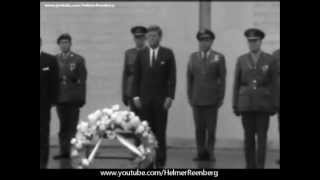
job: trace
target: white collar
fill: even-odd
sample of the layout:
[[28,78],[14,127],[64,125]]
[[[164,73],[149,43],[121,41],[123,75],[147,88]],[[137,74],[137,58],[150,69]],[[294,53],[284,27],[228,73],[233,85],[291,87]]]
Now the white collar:
[[[211,53],[211,50],[208,50],[206,54],[207,59],[210,55]],[[200,51],[201,57],[202,58],[205,56],[204,51]]]

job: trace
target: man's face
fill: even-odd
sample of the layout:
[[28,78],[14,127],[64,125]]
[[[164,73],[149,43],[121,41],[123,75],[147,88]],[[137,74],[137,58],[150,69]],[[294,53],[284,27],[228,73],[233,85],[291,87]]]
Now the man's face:
[[71,42],[69,40],[65,40],[63,39],[59,42],[59,46],[62,53],[63,51],[65,53],[70,51],[71,47]]
[[248,40],[248,46],[250,51],[252,52],[256,52],[260,50],[262,44],[262,40],[260,39],[252,39]]
[[160,43],[161,39],[161,37],[158,32],[154,31],[149,31],[151,32],[148,32],[147,36],[148,42],[151,47],[158,47]]
[[200,50],[203,51],[207,51],[212,47],[213,41],[212,39],[203,39],[199,41]]
[[146,37],[144,36],[138,36],[134,37],[134,42],[135,40],[136,47],[141,48],[145,46],[146,41]]

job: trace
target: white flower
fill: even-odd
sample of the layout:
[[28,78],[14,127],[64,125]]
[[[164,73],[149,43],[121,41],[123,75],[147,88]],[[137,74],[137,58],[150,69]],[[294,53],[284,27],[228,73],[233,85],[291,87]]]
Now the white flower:
[[89,165],[90,164],[88,159],[82,159],[81,164],[83,166],[84,166],[88,167]]
[[108,125],[102,123],[97,127],[99,127],[99,131],[105,131],[107,126]]
[[112,109],[106,108],[102,110],[103,114],[104,112],[105,114],[110,116],[112,113],[113,112]]
[[135,116],[136,117],[133,117],[130,121],[131,125],[136,128],[137,126],[138,128],[138,126],[141,122],[139,118]]
[[79,152],[77,150],[73,149],[71,153],[71,157],[75,157],[79,155]]
[[129,119],[132,119],[136,117],[135,113],[131,112],[129,112],[128,115]]
[[120,105],[116,104],[118,105],[113,105],[111,109],[114,111],[118,111],[120,109]]
[[147,121],[144,121],[140,124],[143,125],[144,127],[148,127],[149,125]]
[[88,122],[82,121],[78,124],[77,130],[80,132],[84,132],[87,131],[89,123],[88,125]]
[[75,144],[77,141],[76,137],[75,139],[74,137],[71,141],[71,144]]
[[116,116],[115,119],[116,124],[117,124],[121,125],[123,121],[123,118],[118,114],[116,115],[114,116]]
[[97,110],[97,111],[93,113],[88,116],[89,122],[93,123],[94,122],[96,121],[101,117],[102,113],[100,110]]
[[83,146],[82,143],[78,142],[75,144],[75,148],[78,149],[82,149]]
[[142,134],[145,130],[145,128],[141,123],[137,128],[135,133],[138,134]]

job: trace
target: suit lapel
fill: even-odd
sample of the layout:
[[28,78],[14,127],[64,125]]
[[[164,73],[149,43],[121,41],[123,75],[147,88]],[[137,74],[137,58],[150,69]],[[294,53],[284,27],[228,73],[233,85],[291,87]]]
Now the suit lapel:
[[158,66],[163,59],[163,49],[160,45],[159,49],[158,56],[157,56],[155,65]]

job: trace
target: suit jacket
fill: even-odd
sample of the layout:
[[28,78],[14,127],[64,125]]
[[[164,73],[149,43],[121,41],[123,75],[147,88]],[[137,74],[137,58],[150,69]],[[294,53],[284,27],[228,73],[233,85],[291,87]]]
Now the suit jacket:
[[135,61],[138,53],[138,49],[137,48],[133,48],[126,51],[125,54],[124,68],[122,77],[122,100],[125,105],[128,105],[129,103],[128,101],[133,98],[133,87],[134,75],[134,71]]
[[57,99],[58,90],[59,78],[58,80],[59,75],[57,62],[54,56],[49,55],[49,54],[42,52],[40,55],[40,109],[43,108],[47,109],[51,107],[55,103]]
[[190,60],[188,65],[187,76],[187,91],[189,102],[192,106],[217,106],[221,105],[223,101],[225,96],[226,80],[226,64],[224,55],[215,51],[210,50],[209,55],[206,61],[201,58],[201,52],[196,52],[191,55]]
[[58,104],[72,104],[80,106],[80,107],[84,105],[86,101],[86,89],[87,71],[85,63],[85,59],[79,55],[72,52],[70,52],[67,57],[68,58],[63,59],[62,54],[58,54],[57,56],[59,67],[59,75],[60,83],[58,100]]
[[154,98],[164,98],[169,97],[173,99],[175,98],[176,80],[176,63],[174,54],[172,50],[164,47],[159,48],[158,56],[155,63],[151,68],[150,63],[150,55],[149,48],[147,47],[138,52],[135,64],[134,73],[133,93],[133,97],[140,97],[142,101],[148,101]]
[[277,94],[276,96],[278,74],[277,65],[275,59],[272,55],[262,52],[260,57],[256,65],[254,63],[250,53],[243,55],[238,59],[236,67],[233,94],[233,108],[240,112],[253,112],[251,111],[260,112],[275,112],[277,108]]

